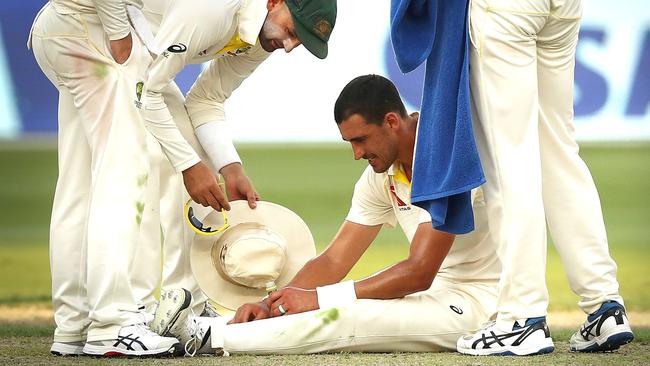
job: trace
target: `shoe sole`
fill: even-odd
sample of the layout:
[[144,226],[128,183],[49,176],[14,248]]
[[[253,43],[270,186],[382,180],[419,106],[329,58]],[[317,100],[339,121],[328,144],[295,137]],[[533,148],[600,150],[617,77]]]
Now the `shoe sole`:
[[531,356],[552,353],[555,348],[553,342],[551,341],[541,347],[527,348],[520,346],[507,346],[496,349],[480,349],[462,348],[458,348],[458,353],[475,356]]
[[184,352],[183,348],[179,341],[168,348],[143,351],[132,351],[113,347],[86,345],[83,350],[85,355],[96,357],[131,357],[136,358],[170,357],[183,356]]
[[66,356],[73,357],[77,356],[84,355],[83,350],[83,346],[77,346],[65,344],[58,343],[54,343],[50,349],[50,353],[55,356],[59,356],[66,357]]
[[51,350],[50,353],[55,356],[60,357],[76,357],[85,355],[83,352],[79,353],[66,353],[62,352],[54,351]]
[[166,310],[158,308],[157,311],[166,312],[170,310],[174,310],[174,315],[166,322],[155,319],[151,322],[150,327],[154,332],[162,336],[170,336],[169,331],[175,323],[182,312],[190,306],[191,300],[191,294],[187,289],[182,289],[183,291],[184,297],[183,301],[177,309],[168,309]]
[[584,352],[588,353],[599,352],[606,352],[613,351],[618,349],[622,346],[631,342],[635,338],[632,332],[625,331],[618,333],[614,334],[607,337],[604,342],[598,342],[598,338],[594,339],[589,345],[585,347],[580,349],[576,346],[571,346],[570,349],[573,352]]

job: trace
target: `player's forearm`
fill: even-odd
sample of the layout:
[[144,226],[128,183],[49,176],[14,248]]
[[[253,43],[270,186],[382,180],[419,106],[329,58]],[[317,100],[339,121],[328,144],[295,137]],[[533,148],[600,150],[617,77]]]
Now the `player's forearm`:
[[152,92],[147,92],[146,105],[144,109],[145,122],[145,126],[158,141],[167,157],[176,171],[180,172],[185,170],[201,161],[197,154],[183,137],[175,124],[171,115],[160,93]]
[[314,289],[318,286],[323,286],[339,282],[344,278],[347,273],[345,269],[333,262],[330,258],[323,254],[322,254],[308,261],[303,267],[294,277],[287,287],[296,287],[304,289]]
[[119,40],[125,38],[130,32],[130,25],[127,14],[126,5],[125,0],[94,0],[95,7],[105,32],[107,35],[109,40]]
[[409,257],[405,260],[399,262],[394,265],[363,280],[355,282],[355,290],[357,298],[386,299],[400,298],[413,293],[425,290],[429,288],[448,253],[455,239],[455,235],[437,231],[432,229],[430,221],[420,224],[412,242]]
[[433,268],[422,268],[416,264],[410,263],[407,259],[394,265],[379,273],[359,281],[355,281],[355,291],[358,299],[389,299],[400,298],[413,293],[426,290],[430,287],[440,266]]

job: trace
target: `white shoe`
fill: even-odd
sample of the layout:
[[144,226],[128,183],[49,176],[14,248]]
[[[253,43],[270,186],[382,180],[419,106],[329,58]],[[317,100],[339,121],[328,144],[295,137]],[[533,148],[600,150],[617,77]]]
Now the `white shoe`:
[[600,308],[594,313],[589,315],[579,331],[573,334],[570,340],[570,347],[571,351],[586,352],[602,352],[615,350],[632,341],[634,337],[628,321],[624,307],[616,301],[609,301],[602,304]]
[[76,356],[83,355],[84,342],[80,341],[76,342],[53,342],[50,351],[52,355],[59,356]]
[[134,324],[136,325],[126,326],[121,328],[116,339],[104,340],[87,342],[83,348],[83,353],[88,355],[99,356],[132,356],[139,357],[146,356],[150,357],[163,356],[171,356],[182,355],[182,348],[177,339],[169,337],[163,337],[153,332],[145,324]]
[[519,320],[514,322],[511,329],[499,329],[496,322],[490,322],[484,325],[482,329],[473,334],[459,338],[457,342],[457,349],[460,353],[472,355],[515,355],[519,356],[528,355],[535,355],[553,352],[554,346],[546,321],[545,317],[539,317],[525,320]]
[[178,339],[183,345],[187,356],[193,356],[197,354],[202,354],[223,355],[224,353],[222,349],[213,349],[211,346],[211,328],[209,320],[210,318],[203,317],[185,316],[185,321],[181,323],[180,321],[175,323],[170,330],[170,334]]
[[175,323],[179,315],[183,313],[184,310],[188,309],[192,301],[192,295],[188,290],[180,288],[179,289],[163,290],[162,289],[160,299],[156,308],[154,318],[149,325],[152,331],[162,336],[168,336],[170,326]]

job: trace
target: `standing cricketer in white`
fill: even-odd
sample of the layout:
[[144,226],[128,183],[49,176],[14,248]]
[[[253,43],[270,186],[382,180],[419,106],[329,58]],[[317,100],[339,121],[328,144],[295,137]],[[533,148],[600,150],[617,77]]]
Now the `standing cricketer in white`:
[[[336,20],[336,2],[332,0],[236,0],[232,1],[220,0],[146,0],[144,13],[158,49],[158,54],[148,71],[148,77],[145,82],[142,109],[148,128],[159,142],[168,160],[161,158],[161,152],[152,151],[152,169],[150,175],[150,196],[144,221],[148,228],[147,233],[159,233],[156,216],[160,214],[162,233],[164,238],[162,288],[185,287],[193,293],[193,309],[198,315],[202,312],[206,299],[192,276],[189,257],[192,234],[183,223],[183,205],[188,198],[182,182],[195,202],[218,209],[229,209],[229,205],[217,183],[216,175],[221,174],[225,180],[225,188],[229,200],[245,199],[253,209],[259,196],[245,173],[225,122],[224,103],[231,94],[274,50],[279,49],[289,52],[302,44],[317,57],[325,58],[327,54],[327,43]],[[136,282],[139,299],[151,310],[155,301],[154,291],[161,282],[159,265],[160,261],[160,239],[149,237],[144,239],[147,244],[139,247],[137,257],[148,259],[135,269],[132,277]],[[185,99],[173,80],[186,65],[206,62],[210,64],[199,76]]]
[[473,335],[458,340],[458,351],[471,354],[522,355],[550,352],[555,348],[546,328],[548,297],[545,280],[547,243],[546,224],[563,262],[571,288],[580,298],[578,305],[589,316],[582,328],[571,337],[570,346],[572,351],[604,351],[618,348],[633,339],[616,276],[617,267],[610,255],[598,193],[588,168],[580,157],[574,135],[573,114],[573,85],[576,50],[582,6],[582,0],[472,0],[470,8],[470,83],[476,139],[487,180],[484,189],[491,229],[498,246],[497,253],[503,265],[499,286],[499,296],[496,321]]
[[[494,253],[496,246],[488,229],[484,202],[480,188],[474,191],[472,197],[477,230],[469,234],[456,236],[433,229],[428,212],[410,204],[410,181],[418,114],[408,115],[395,87],[389,80],[377,75],[365,75],[352,80],[342,91],[336,103],[334,115],[342,137],[351,144],[355,159],[367,159],[369,166],[356,184],[348,216],[328,248],[305,265],[287,286],[257,303],[246,304],[239,308],[234,317],[209,318],[188,316],[189,311],[171,312],[159,312],[154,321],[182,342],[190,354],[215,352],[268,354],[273,353],[311,353],[329,351],[416,351],[423,352],[455,350],[457,337],[478,328],[495,310],[496,290],[500,265]],[[407,258],[363,280],[340,282],[371,244],[383,225],[394,226],[399,224],[410,243],[410,252]],[[174,304],[160,303],[160,309],[172,309]]]
[[163,338],[150,331],[140,310],[130,282],[130,272],[138,239],[143,212],[149,165],[147,157],[146,132],[134,100],[140,100],[145,72],[151,58],[140,38],[133,32],[127,16],[127,5],[135,12],[142,5],[137,1],[108,0],[52,0],[37,14],[28,43],[40,67],[59,92],[58,179],[54,198],[50,230],[50,260],[52,275],[52,295],[56,327],[51,352],[56,355],[76,354],[149,356],[173,353],[180,345],[172,338]]

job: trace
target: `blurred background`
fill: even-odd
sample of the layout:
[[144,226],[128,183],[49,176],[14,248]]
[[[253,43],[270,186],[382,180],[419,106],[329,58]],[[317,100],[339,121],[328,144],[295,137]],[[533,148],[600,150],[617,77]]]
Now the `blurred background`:
[[[276,52],[235,92],[226,104],[227,117],[247,170],[263,198],[289,207],[301,215],[313,231],[319,251],[326,246],[347,213],[354,183],[365,166],[365,162],[354,162],[350,148],[341,140],[333,118],[333,104],[341,89],[350,79],[363,74],[374,73],[386,76],[396,83],[410,111],[416,111],[420,103],[423,68],[402,76],[395,64],[389,37],[389,1],[357,0],[338,2],[339,16],[330,43],[330,54],[326,60],[317,60],[302,47],[289,54]],[[581,144],[581,154],[591,169],[601,196],[612,254],[618,263],[621,291],[632,310],[650,311],[650,194],[650,12],[646,0],[627,0],[616,4],[603,0],[585,0],[575,76],[575,133]],[[48,256],[49,217],[56,175],[57,92],[41,72],[25,45],[32,20],[45,1],[5,1],[0,17],[0,279],[0,304],[48,303],[50,299],[50,280]],[[409,245],[399,230],[386,230],[349,277],[358,278],[406,257]],[[575,309],[577,299],[570,291],[559,259],[549,241],[548,277],[552,310]],[[203,65],[191,65],[178,76],[177,83],[187,92]]]

